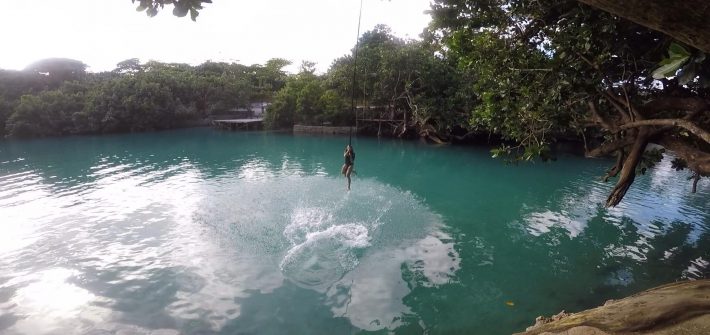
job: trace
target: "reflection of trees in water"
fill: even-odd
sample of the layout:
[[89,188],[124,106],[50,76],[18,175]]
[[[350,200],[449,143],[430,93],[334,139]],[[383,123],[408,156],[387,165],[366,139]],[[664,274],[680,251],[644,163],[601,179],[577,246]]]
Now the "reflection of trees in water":
[[357,328],[351,325],[347,318],[333,315],[330,309],[323,304],[323,295],[315,291],[303,289],[286,281],[284,285],[267,294],[253,291],[246,297],[236,299],[236,303],[241,305],[241,313],[237,318],[230,320],[220,329],[219,334],[315,334],[350,334],[356,332]]
[[[539,315],[552,315],[562,310],[577,311],[598,306],[610,299],[617,299],[652,287],[686,278],[704,278],[710,276],[707,261],[710,257],[710,233],[703,222],[660,221],[638,222],[624,215],[610,221],[609,212],[600,206],[595,206],[595,210],[584,219],[583,230],[578,232],[563,224],[548,225],[546,232],[526,238],[515,238],[521,228],[518,224],[507,227],[508,241],[501,244],[500,237],[484,230],[474,238],[459,234],[452,234],[460,253],[462,270],[457,272],[454,283],[431,288],[419,284],[406,268],[402,268],[402,278],[410,284],[411,292],[402,300],[410,308],[412,317],[401,327],[411,327],[420,323],[435,326],[431,331],[449,332],[467,329],[477,324],[483,329],[490,326],[490,320],[501,320],[500,325],[496,325],[496,331],[511,333],[525,328]],[[506,306],[507,301],[514,303],[514,307]],[[452,310],[452,306],[464,307]]]
[[106,176],[95,172],[115,168],[117,172],[139,170],[142,175],[153,173],[159,182],[178,172],[170,169],[187,164],[198,171],[203,178],[209,179],[232,174],[245,164],[257,161],[275,172],[292,173],[294,169],[312,173],[322,173],[324,161],[334,160],[333,171],[339,168],[341,147],[339,142],[326,138],[301,138],[277,134],[266,134],[215,132],[209,129],[190,129],[177,131],[116,135],[70,137],[58,139],[44,139],[25,141],[7,141],[0,144],[0,173],[12,173],[32,170],[46,181],[46,186],[53,190],[60,190],[83,183],[94,182]]

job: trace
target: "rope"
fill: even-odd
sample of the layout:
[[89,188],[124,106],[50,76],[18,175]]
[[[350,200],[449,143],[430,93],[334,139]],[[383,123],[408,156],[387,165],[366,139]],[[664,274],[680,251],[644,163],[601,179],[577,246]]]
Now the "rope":
[[[358,25],[356,41],[356,45],[354,51],[354,61],[352,82],[351,97],[351,111],[357,120],[355,90],[356,86],[357,64],[358,55],[359,42],[361,23],[363,4],[363,0],[360,0],[360,5],[358,21]],[[352,145],[352,125],[351,123],[349,134],[349,144]]]

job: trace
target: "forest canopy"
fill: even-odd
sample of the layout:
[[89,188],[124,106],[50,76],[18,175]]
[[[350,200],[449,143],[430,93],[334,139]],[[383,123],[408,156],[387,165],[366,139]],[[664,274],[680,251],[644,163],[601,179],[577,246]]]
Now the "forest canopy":
[[206,62],[197,66],[151,61],[141,64],[138,59],[129,59],[118,63],[114,71],[99,73],[85,73],[86,66],[80,61],[68,59],[48,59],[34,63],[22,71],[0,70],[0,136],[25,138],[79,134],[95,134],[168,129],[197,123],[213,115],[239,108],[245,108],[253,102],[269,101],[273,95],[285,85],[287,75],[283,68],[291,63],[283,59],[271,59],[264,65],[257,64],[248,66],[236,63]]

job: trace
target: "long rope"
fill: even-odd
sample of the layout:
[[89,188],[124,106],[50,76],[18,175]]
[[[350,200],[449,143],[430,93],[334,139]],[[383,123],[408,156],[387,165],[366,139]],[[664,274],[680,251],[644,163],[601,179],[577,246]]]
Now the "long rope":
[[[356,41],[356,45],[354,51],[354,61],[352,82],[351,97],[352,98],[351,103],[352,113],[357,120],[356,107],[356,99],[355,94],[357,71],[357,66],[358,54],[361,23],[363,4],[363,0],[360,0],[360,5],[358,21],[358,25]],[[351,123],[349,134],[349,144],[352,145],[352,125]]]

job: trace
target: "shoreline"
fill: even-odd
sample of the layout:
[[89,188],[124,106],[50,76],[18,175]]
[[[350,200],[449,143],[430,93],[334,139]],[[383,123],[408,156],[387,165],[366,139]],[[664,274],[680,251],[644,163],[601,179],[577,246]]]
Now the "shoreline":
[[[95,137],[138,134],[158,133],[188,129],[198,129],[209,128],[217,132],[234,132],[291,134],[295,136],[312,136],[345,137],[349,136],[349,132],[344,132],[343,129],[348,129],[351,127],[305,126],[299,125],[299,129],[304,129],[308,130],[320,128],[328,128],[326,129],[318,129],[318,132],[306,131],[294,131],[294,128],[267,129],[251,130],[223,130],[212,127],[208,121],[203,122],[197,122],[174,128],[131,132],[91,133],[56,135],[52,136],[21,138],[22,137],[4,137],[0,138],[0,143],[31,141],[63,138],[84,137]],[[463,140],[455,140],[445,143],[437,143],[429,140],[425,137],[417,137],[409,136],[401,137],[384,135],[379,137],[375,134],[364,132],[353,132],[352,137],[377,138],[395,140],[424,142],[432,145],[439,146],[480,147],[493,148],[506,142],[499,139],[481,135],[481,134],[470,136]],[[551,149],[554,154],[569,154],[576,156],[585,157],[583,143],[578,141],[568,140],[561,140],[551,145]],[[339,128],[334,130],[330,128]]]

